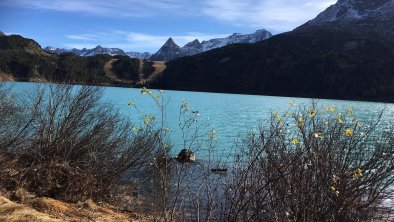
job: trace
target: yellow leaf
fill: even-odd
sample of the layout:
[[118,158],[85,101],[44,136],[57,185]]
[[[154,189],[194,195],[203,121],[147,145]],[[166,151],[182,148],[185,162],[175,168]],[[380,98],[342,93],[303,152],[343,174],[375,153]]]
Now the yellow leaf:
[[316,114],[315,110],[311,109],[313,110],[309,110],[309,115],[310,117],[314,117]]
[[292,141],[293,144],[295,145],[299,143],[298,139],[294,138]]
[[350,129],[346,129],[345,131],[345,135],[349,137],[353,135],[353,131]]

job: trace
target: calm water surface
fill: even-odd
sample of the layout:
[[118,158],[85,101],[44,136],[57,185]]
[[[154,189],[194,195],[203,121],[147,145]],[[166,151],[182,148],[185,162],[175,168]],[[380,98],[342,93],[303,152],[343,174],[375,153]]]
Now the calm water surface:
[[[201,138],[204,139],[208,138],[208,133],[213,130],[215,131],[215,154],[219,156],[226,156],[233,150],[234,142],[243,135],[255,129],[259,122],[267,120],[273,111],[286,112],[289,108],[289,102],[293,101],[299,104],[310,104],[312,99],[283,97],[244,95],[213,93],[174,91],[166,90],[163,95],[168,102],[165,113],[167,118],[175,151],[182,149],[185,146],[183,142],[182,133],[179,126],[180,108],[183,101],[187,102],[191,111],[198,111],[199,116],[195,125],[202,123],[208,123],[200,131]],[[159,109],[155,106],[155,102],[147,95],[141,95],[140,89],[108,87],[104,87],[104,99],[109,101],[117,107],[122,113],[136,122],[140,122],[143,118],[143,114],[148,114],[160,116]],[[320,99],[318,105],[327,106],[335,105],[337,110],[341,110],[344,112],[351,107],[357,119],[366,120],[379,115],[384,108],[385,111],[382,126],[387,127],[394,123],[394,104],[390,104],[367,102],[330,100]],[[9,83],[14,85],[13,88],[14,92],[28,92],[34,89],[38,84],[32,83]],[[208,152],[203,149],[197,152],[197,157],[206,158]],[[137,108],[127,106],[128,102],[134,102]]]

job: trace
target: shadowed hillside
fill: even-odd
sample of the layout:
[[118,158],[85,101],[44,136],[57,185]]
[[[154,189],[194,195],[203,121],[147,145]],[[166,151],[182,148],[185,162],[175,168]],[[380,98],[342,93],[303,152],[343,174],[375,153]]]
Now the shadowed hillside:
[[[17,35],[5,36],[0,36],[0,74],[10,76],[19,81],[40,81],[65,82],[83,84],[89,84],[134,85],[139,81],[140,63],[140,59],[133,59],[126,56],[122,56],[98,55],[86,57],[82,57],[71,53],[55,54],[50,54],[46,52],[33,40],[24,38]],[[152,62],[145,62],[142,69],[144,75],[148,76],[155,71]],[[109,66],[105,66],[113,59],[114,61]],[[111,71],[112,76],[108,76],[108,71]]]
[[236,93],[326,98],[394,102],[394,33],[393,29],[394,13],[394,0],[367,1],[363,0],[340,0],[335,4],[329,7],[314,19],[297,28],[293,31],[275,36],[267,40],[250,45],[233,45],[195,56],[183,58],[169,62],[161,81],[157,83],[158,87],[173,89]]
[[156,86],[170,89],[253,94],[326,98],[383,101],[394,101],[394,42],[388,39],[382,38],[372,33],[364,33],[315,27],[304,31],[298,31],[281,34],[264,41],[250,45],[244,44],[233,45],[194,56],[182,58],[168,63],[163,76]]

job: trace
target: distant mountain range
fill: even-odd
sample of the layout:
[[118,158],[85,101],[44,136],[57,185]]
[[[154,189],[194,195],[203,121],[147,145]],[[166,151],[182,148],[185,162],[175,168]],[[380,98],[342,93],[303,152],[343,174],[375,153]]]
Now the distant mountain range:
[[60,48],[52,47],[49,46],[44,48],[44,50],[51,53],[60,54],[66,52],[70,52],[77,55],[82,56],[92,56],[100,54],[117,55],[126,55],[132,58],[145,59],[163,61],[169,61],[180,57],[193,55],[213,49],[223,47],[230,44],[241,43],[253,43],[270,38],[272,35],[271,33],[263,29],[264,30],[259,30],[252,34],[244,34],[235,33],[225,38],[219,38],[213,39],[206,41],[200,43],[197,39],[189,43],[182,47],[180,47],[175,43],[171,37],[167,41],[159,50],[159,51],[154,54],[153,55],[147,52],[142,53],[138,52],[126,52],[118,48],[109,48],[103,47],[99,45],[92,49],[73,49],[69,50]]
[[45,51],[56,54],[60,54],[63,53],[68,52],[81,56],[93,56],[101,54],[106,54],[114,56],[115,55],[126,55],[132,58],[144,59],[148,59],[151,55],[150,53],[146,52],[142,53],[138,52],[126,52],[118,48],[109,48],[98,45],[94,48],[90,49],[82,48],[84,49],[75,49],[75,48],[70,50],[48,46],[44,48]]
[[245,34],[235,33],[227,37],[223,38],[219,38],[213,39],[206,41],[200,43],[198,39],[188,43],[182,47],[178,46],[173,40],[172,38],[169,38],[165,44],[159,49],[159,51],[152,55],[149,59],[152,60],[170,61],[181,57],[194,55],[214,49],[223,47],[231,44],[240,43],[249,43],[249,44],[264,40],[272,37],[272,34],[264,29],[258,30],[252,34]]

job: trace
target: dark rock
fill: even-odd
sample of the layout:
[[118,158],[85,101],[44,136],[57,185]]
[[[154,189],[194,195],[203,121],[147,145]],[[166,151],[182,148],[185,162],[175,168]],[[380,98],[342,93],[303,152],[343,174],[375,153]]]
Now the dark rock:
[[178,155],[176,157],[177,160],[183,163],[188,162],[193,162],[197,159],[195,159],[195,155],[194,152],[188,149],[182,149]]
[[212,168],[211,171],[217,173],[226,173],[228,169],[226,168]]

